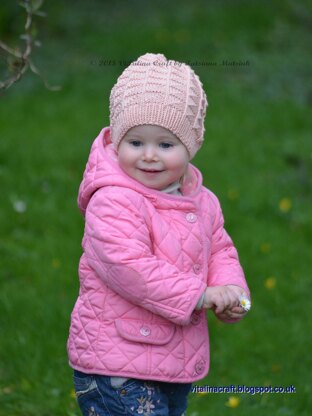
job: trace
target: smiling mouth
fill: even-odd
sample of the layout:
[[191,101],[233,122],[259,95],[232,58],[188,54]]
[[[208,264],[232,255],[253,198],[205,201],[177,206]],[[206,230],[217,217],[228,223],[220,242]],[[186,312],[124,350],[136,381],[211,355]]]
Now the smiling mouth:
[[163,171],[161,170],[147,169],[139,169],[139,170],[144,172],[147,173],[159,173]]

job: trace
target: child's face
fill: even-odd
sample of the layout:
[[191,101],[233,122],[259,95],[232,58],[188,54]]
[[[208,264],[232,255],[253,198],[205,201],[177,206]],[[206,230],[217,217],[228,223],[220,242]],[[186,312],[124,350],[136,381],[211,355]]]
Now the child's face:
[[189,155],[186,148],[180,140],[170,131],[162,127],[155,125],[142,125],[131,128],[125,135],[118,148],[118,161],[121,168],[131,177],[147,187],[158,190],[164,189],[170,184],[179,180],[183,176],[186,171],[189,160]]

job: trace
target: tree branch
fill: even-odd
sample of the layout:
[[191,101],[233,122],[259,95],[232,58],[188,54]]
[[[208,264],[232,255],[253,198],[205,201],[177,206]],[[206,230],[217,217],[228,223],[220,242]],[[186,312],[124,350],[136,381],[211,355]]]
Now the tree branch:
[[14,49],[9,46],[0,40],[0,48],[4,50],[8,56],[8,63],[9,71],[14,73],[12,76],[0,82],[0,89],[8,89],[13,84],[17,82],[27,71],[29,69],[42,80],[46,88],[53,91],[61,90],[61,87],[49,85],[31,59],[31,54],[32,56],[34,46],[40,46],[40,42],[36,41],[35,39],[33,27],[33,16],[35,15],[45,17],[45,13],[39,10],[42,5],[44,0],[23,0],[18,4],[26,10],[26,14],[25,33],[19,37],[25,41],[25,47],[23,52],[18,49]]

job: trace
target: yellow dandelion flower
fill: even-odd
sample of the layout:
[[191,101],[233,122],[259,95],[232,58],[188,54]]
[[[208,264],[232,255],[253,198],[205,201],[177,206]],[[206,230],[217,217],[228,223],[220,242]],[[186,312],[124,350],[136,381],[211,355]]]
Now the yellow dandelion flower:
[[268,254],[266,253],[270,252],[271,248],[271,244],[269,243],[263,243],[262,245],[261,243],[260,250],[261,252],[265,254]]
[[162,30],[156,31],[155,36],[157,41],[164,42],[169,41],[170,37],[170,33],[169,31],[165,29],[160,29]]
[[239,193],[237,189],[230,189],[227,194],[228,198],[233,201],[238,199],[239,195]]
[[276,278],[274,277],[270,277],[265,280],[264,285],[267,288],[265,289],[271,290],[275,288],[276,286]]
[[281,370],[281,366],[280,365],[275,363],[276,364],[272,364],[271,369],[272,373],[277,373]]
[[227,406],[231,408],[235,408],[239,406],[240,402],[240,399],[239,398],[234,396],[230,396],[228,400],[225,404]]
[[183,30],[179,30],[173,33],[174,37],[174,38],[177,42],[182,43],[184,43],[188,41],[190,36],[189,37],[189,32],[187,30],[181,29]]
[[284,198],[279,201],[279,207],[280,211],[284,212],[285,213],[289,212],[289,211],[292,207],[292,201],[288,198]]
[[52,260],[52,266],[55,270],[56,269],[60,268],[61,264],[60,260],[55,258],[55,259]]
[[74,389],[71,389],[70,392],[70,396],[72,399],[76,399],[76,394]]

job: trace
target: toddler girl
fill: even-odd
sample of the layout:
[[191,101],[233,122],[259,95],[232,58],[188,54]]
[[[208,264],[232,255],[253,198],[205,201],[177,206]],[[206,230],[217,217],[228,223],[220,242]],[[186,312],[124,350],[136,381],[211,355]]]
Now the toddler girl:
[[85,229],[82,243],[83,251],[79,265],[80,293],[72,314],[68,348],[70,365],[74,370],[74,382],[79,405],[84,416],[130,415],[181,416],[185,414],[191,383],[206,376],[209,366],[209,346],[206,309],[212,309],[218,318],[227,322],[234,322],[242,318],[246,312],[239,300],[242,295],[248,298],[249,292],[234,244],[223,227],[223,218],[219,202],[215,195],[203,186],[201,173],[189,162],[202,145],[207,99],[199,78],[188,65],[168,60],[162,55],[145,54],[125,69],[112,90],[110,98],[110,127],[103,129],[93,143],[79,192],[78,203],[85,220]]

